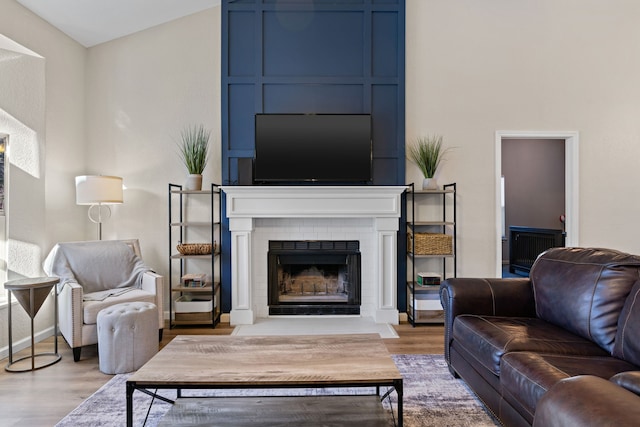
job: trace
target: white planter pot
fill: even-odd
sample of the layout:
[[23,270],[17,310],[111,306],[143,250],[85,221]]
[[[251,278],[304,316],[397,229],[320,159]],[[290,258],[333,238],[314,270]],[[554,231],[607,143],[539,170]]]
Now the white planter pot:
[[423,190],[434,190],[438,189],[438,185],[437,180],[436,178],[425,178],[424,177],[422,186]]
[[198,174],[189,174],[187,177],[185,184],[185,190],[192,191],[200,191],[202,188],[202,175]]

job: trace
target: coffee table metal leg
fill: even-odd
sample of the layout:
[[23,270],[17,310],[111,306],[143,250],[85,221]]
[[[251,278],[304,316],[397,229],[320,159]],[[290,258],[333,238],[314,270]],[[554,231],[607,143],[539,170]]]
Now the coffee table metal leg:
[[133,393],[135,390],[134,384],[127,382],[126,387],[126,418],[127,427],[133,427]]
[[402,427],[403,425],[403,383],[402,379],[399,379],[394,381],[394,387],[396,391],[398,399],[397,408],[398,406],[398,427]]

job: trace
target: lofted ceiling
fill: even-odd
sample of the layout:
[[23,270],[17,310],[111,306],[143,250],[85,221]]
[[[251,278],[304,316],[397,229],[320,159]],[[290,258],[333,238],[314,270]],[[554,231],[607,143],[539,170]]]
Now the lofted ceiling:
[[54,0],[15,0],[84,46],[89,47],[121,37],[207,9],[216,6],[220,5],[220,0]]

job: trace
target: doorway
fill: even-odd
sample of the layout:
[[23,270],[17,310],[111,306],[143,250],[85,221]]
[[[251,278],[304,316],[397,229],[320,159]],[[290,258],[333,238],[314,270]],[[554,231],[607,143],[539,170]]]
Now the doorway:
[[[496,277],[502,277],[503,267],[503,260],[509,255],[504,253],[509,247],[505,240],[509,238],[508,222],[504,219],[510,215],[505,214],[505,187],[510,186],[503,177],[503,144],[515,144],[506,146],[505,155],[513,155],[508,153],[522,151],[528,158],[522,162],[535,161],[535,155],[530,152],[526,154],[527,150],[536,149],[535,141],[540,142],[539,148],[546,146],[553,150],[564,149],[564,170],[561,177],[555,180],[555,187],[560,182],[564,203],[553,200],[552,191],[548,192],[549,197],[539,198],[535,206],[549,204],[556,207],[551,210],[564,209],[551,219],[547,218],[536,220],[527,217],[529,212],[536,209],[524,209],[519,218],[524,221],[534,221],[529,224],[516,224],[528,226],[532,224],[542,228],[562,228],[566,233],[565,246],[577,246],[578,238],[577,226],[578,218],[578,132],[556,132],[498,131],[496,135],[496,234],[497,238],[496,245]],[[525,148],[520,150],[516,149],[516,143]],[[564,224],[560,219],[560,215],[564,215]]]

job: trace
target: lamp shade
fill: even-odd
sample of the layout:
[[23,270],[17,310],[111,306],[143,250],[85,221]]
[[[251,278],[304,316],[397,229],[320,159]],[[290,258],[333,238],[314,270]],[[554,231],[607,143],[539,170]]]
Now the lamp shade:
[[96,175],[86,175],[75,177],[76,187],[76,203],[79,205],[105,204],[118,204],[123,203],[123,180],[121,177]]

